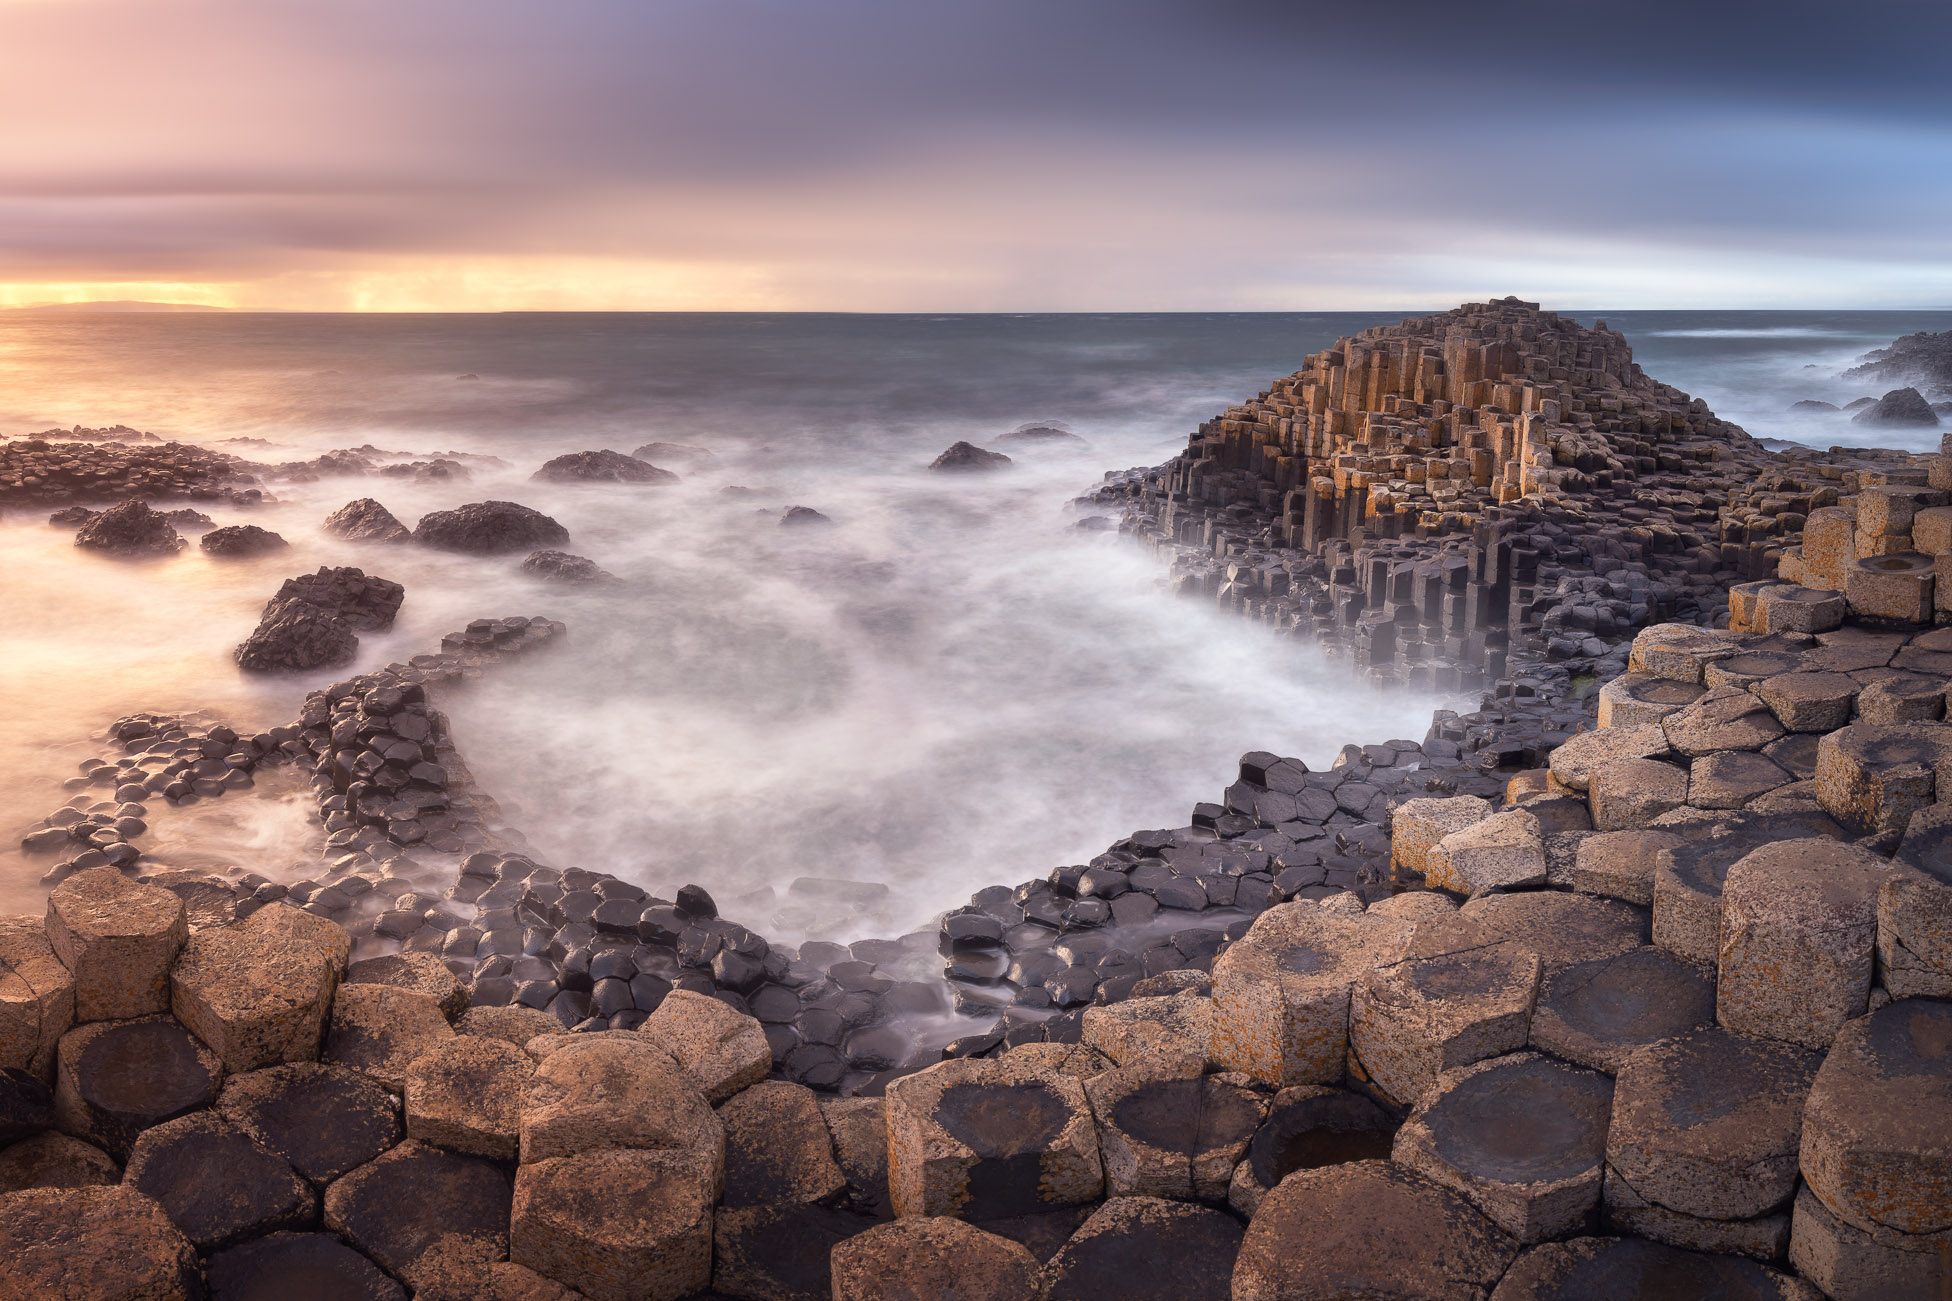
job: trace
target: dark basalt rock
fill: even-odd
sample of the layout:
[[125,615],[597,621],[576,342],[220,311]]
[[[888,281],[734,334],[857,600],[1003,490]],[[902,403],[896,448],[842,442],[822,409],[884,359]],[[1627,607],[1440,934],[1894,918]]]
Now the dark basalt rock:
[[211,1255],[206,1266],[211,1301],[325,1301],[406,1301],[407,1292],[369,1260],[331,1234],[282,1232]]
[[1242,1225],[1224,1213],[1186,1203],[1147,1197],[1127,1197],[1107,1200],[1047,1264],[1048,1301],[1090,1301],[1113,1296],[1126,1301],[1229,1301],[1234,1263],[1243,1237]]
[[1931,405],[1917,389],[1908,387],[1889,391],[1874,403],[1858,411],[1851,419],[1857,424],[1895,426],[1936,427],[1940,422]]
[[1273,1188],[1291,1172],[1352,1161],[1388,1158],[1393,1143],[1395,1127],[1375,1103],[1357,1094],[1315,1086],[1300,1086],[1280,1093],[1250,1144],[1247,1157],[1254,1179],[1265,1188]]
[[558,546],[569,542],[569,532],[549,516],[516,503],[501,500],[467,504],[448,511],[433,512],[423,517],[414,530],[413,540],[426,546],[473,554],[491,554]]
[[248,557],[288,547],[288,542],[278,534],[255,525],[234,525],[215,529],[205,534],[200,541],[201,549],[212,555],[227,558]]
[[833,523],[830,517],[813,508],[795,505],[786,509],[778,520],[781,527],[795,527],[829,525]]
[[770,1301],[828,1301],[832,1296],[830,1258],[834,1246],[874,1225],[874,1219],[820,1205],[752,1206],[721,1205],[714,1216],[713,1286],[716,1293],[728,1297],[766,1298]]
[[141,501],[133,499],[92,517],[82,524],[76,536],[75,545],[80,548],[127,556],[158,556],[174,554],[186,545],[169,521]]
[[307,602],[341,618],[353,629],[360,631],[384,631],[390,628],[404,598],[404,586],[351,567],[322,567],[314,574],[287,579],[271,603],[296,599]]
[[1857,366],[1845,372],[1845,378],[1878,380],[1922,385],[1937,390],[1952,390],[1952,331],[1937,333],[1921,332],[1899,338],[1889,345],[1865,355]]
[[97,517],[101,512],[82,506],[71,506],[52,512],[47,519],[51,526],[69,527],[78,527]]
[[350,502],[328,516],[323,525],[324,532],[348,540],[392,543],[408,541],[413,534],[376,499],[364,498]]
[[1835,412],[1840,409],[1837,405],[1826,401],[1805,399],[1793,403],[1789,409],[1793,411],[1824,412]]
[[316,1212],[316,1194],[284,1161],[212,1111],[205,1110],[148,1130],[134,1143],[124,1181],[160,1203],[173,1221],[201,1250],[211,1250],[271,1229],[297,1227],[312,1220]]
[[273,601],[254,633],[234,651],[234,658],[240,667],[250,672],[303,671],[340,666],[352,662],[359,642],[344,618],[303,600]]
[[506,1257],[512,1196],[511,1177],[490,1161],[460,1156],[410,1139],[332,1184],[325,1196],[325,1222],[395,1275],[413,1281],[423,1257],[438,1248],[445,1255],[450,1244],[471,1255],[478,1253],[482,1263]]
[[0,1147],[5,1147],[51,1128],[54,1123],[52,1094],[42,1081],[25,1071],[13,1067],[0,1072]]
[[667,483],[677,481],[678,475],[633,457],[605,449],[567,454],[550,460],[531,476],[533,480],[547,482]]
[[604,570],[587,558],[559,551],[544,550],[531,553],[522,563],[522,572],[553,582],[580,584],[615,582],[615,576]]
[[222,1068],[219,1061],[172,1019],[160,1016],[87,1026],[63,1039],[61,1095],[56,1104],[63,1129],[102,1146],[118,1159],[125,1159],[141,1132],[208,1105],[216,1096]]
[[965,441],[958,441],[936,458],[929,467],[932,471],[983,471],[1001,469],[1011,464],[1011,458],[1006,455],[986,450]]
[[710,463],[717,459],[714,453],[705,448],[695,446],[665,442],[652,442],[638,448],[631,453],[632,458],[647,462],[670,461],[701,463]]
[[1028,424],[999,436],[996,441],[1007,443],[1036,444],[1069,443],[1084,444],[1085,440],[1067,430],[1045,424]]
[[353,1069],[310,1063],[298,1063],[249,1072],[227,1082],[218,1101],[219,1113],[320,1186],[375,1158],[400,1140],[403,1127],[396,1102],[380,1083]]

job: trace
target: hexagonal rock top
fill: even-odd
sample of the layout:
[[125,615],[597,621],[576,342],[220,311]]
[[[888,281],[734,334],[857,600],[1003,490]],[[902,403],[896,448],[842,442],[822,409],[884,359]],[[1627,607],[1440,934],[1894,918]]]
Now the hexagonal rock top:
[[413,1138],[467,1154],[512,1161],[518,1155],[520,1106],[524,1090],[535,1071],[534,1062],[524,1051],[501,1040],[484,1036],[457,1036],[422,1053],[406,1068],[404,1092],[407,1132]]
[[188,1301],[203,1296],[194,1249],[158,1204],[131,1187],[119,1186],[19,1191],[0,1200],[0,1295],[51,1301],[96,1301],[103,1298],[130,1298],[134,1301]]
[[130,1018],[169,1011],[169,967],[189,935],[183,900],[168,890],[131,881],[114,868],[102,867],[80,870],[50,891],[45,926],[52,949],[75,978],[75,1018],[82,1022]]
[[1565,1059],[1610,1074],[1616,1073],[1633,1053],[1646,1046],[1715,1022],[1715,985],[1711,975],[1657,948],[1648,947],[1571,966],[1545,975],[1531,1019],[1531,1044]]
[[1487,941],[1512,940],[1538,952],[1546,972],[1588,961],[1627,953],[1648,943],[1651,923],[1648,911],[1623,902],[1556,890],[1487,895],[1465,903],[1451,923],[1433,923],[1419,931],[1419,942],[1453,927],[1459,935],[1473,932]]
[[74,1022],[74,980],[48,941],[43,924],[30,917],[0,918],[0,1068],[21,1069],[38,1076],[45,1076],[54,1059],[57,1043]]
[[324,1044],[323,1061],[355,1068],[375,1078],[396,1093],[404,1090],[407,1067],[423,1052],[455,1037],[435,1000],[417,992],[384,985],[350,984],[342,986],[333,1000],[329,1026]]
[[821,1202],[847,1189],[847,1180],[834,1158],[832,1137],[815,1094],[807,1087],[783,1081],[760,1081],[720,1105],[718,1113],[726,1135],[724,1206]]
[[1040,1291],[1039,1261],[1021,1245],[949,1217],[915,1217],[877,1226],[841,1242],[832,1252],[832,1301],[906,1301],[910,1298],[964,1295],[994,1301],[1035,1301]]
[[121,1180],[121,1170],[108,1155],[94,1146],[63,1134],[45,1133],[16,1142],[0,1153],[0,1195],[32,1188],[59,1188],[118,1184]]
[[1658,759],[1672,753],[1666,735],[1658,725],[1650,723],[1634,726],[1613,726],[1576,734],[1553,749],[1549,758],[1551,774],[1560,785],[1575,791],[1587,791],[1593,770],[1601,766],[1624,758]]
[[330,1297],[338,1301],[406,1301],[407,1293],[368,1259],[329,1233],[279,1232],[211,1256],[205,1269],[214,1296],[222,1301],[232,1298],[301,1298],[309,1296]]
[[345,977],[348,984],[378,984],[411,990],[431,997],[449,1018],[458,1017],[467,1007],[470,994],[469,986],[454,975],[437,955],[420,952],[403,952],[364,959],[348,966]]
[[1597,722],[1601,730],[1658,724],[1661,719],[1692,703],[1705,692],[1703,685],[1630,672],[1613,679],[1602,687],[1599,696]]
[[1813,1083],[1803,1117],[1801,1163],[1804,1179],[1830,1212],[1867,1233],[1881,1228],[1912,1235],[1937,1235],[1952,1242],[1952,1002],[1906,998],[1849,1023],[1840,1031]]
[[1217,1077],[1159,1079],[1141,1071],[1117,1070],[1092,1077],[1085,1086],[1097,1123],[1108,1194],[1115,1197],[1132,1196],[1217,1201],[1225,1198],[1234,1171],[1264,1117],[1265,1105],[1250,1089]]
[[1803,1107],[1820,1059],[1792,1045],[1738,1036],[1710,1027],[1652,1045],[1629,1057],[1617,1076],[1607,1158],[1611,1169],[1639,1198],[1684,1215],[1721,1220],[1749,1219],[1783,1205],[1795,1189]]
[[1595,1301],[1599,1298],[1741,1298],[1745,1301],[1821,1301],[1821,1294],[1804,1281],[1743,1257],[1688,1251],[1634,1237],[1584,1237],[1532,1247],[1520,1255],[1491,1295],[1490,1301]]
[[1082,1041],[1121,1066],[1142,1068],[1153,1075],[1196,1076],[1204,1072],[1210,1057],[1212,1009],[1211,999],[1183,994],[1125,999],[1109,1005],[1086,1007],[1082,1020]]
[[1398,1296],[1440,1301],[1474,1301],[1485,1296],[1518,1252],[1519,1244],[1459,1195],[1406,1168],[1385,1161],[1361,1161],[1293,1173],[1263,1199],[1243,1239],[1233,1278],[1233,1301],[1299,1301],[1303,1298]]
[[1297,1086],[1279,1092],[1268,1106],[1267,1116],[1251,1140],[1244,1160],[1236,1167],[1228,1192],[1228,1201],[1241,1215],[1251,1217],[1265,1193],[1294,1171],[1359,1160],[1386,1159],[1392,1150],[1395,1124],[1372,1100],[1354,1092],[1321,1086]]
[[239,1073],[278,1063],[316,1059],[337,980],[336,951],[312,938],[257,920],[263,909],[239,925],[205,928],[189,939],[170,976],[172,1003],[177,1018],[217,1053],[229,1072]]
[[1244,938],[1232,944],[1214,963],[1212,990],[1211,1059],[1276,1087],[1305,1083],[1336,1083],[1342,1078],[1346,1062],[1351,989],[1367,972],[1396,958],[1413,929],[1404,921],[1329,912],[1308,901],[1295,901],[1263,912]]
[[1539,818],[1523,809],[1508,809],[1444,837],[1429,850],[1425,858],[1425,884],[1467,895],[1495,888],[1509,888],[1545,883],[1546,862]]
[[1858,722],[1821,737],[1814,781],[1822,809],[1855,835],[1901,833],[1912,814],[1934,801],[1934,770],[1947,750],[1952,730],[1939,723],[1877,724]]
[[459,1156],[409,1139],[331,1184],[324,1197],[324,1223],[416,1290],[450,1279],[453,1271],[470,1271],[507,1258],[511,1191],[509,1177],[488,1161]]
[[1701,683],[1707,663],[1739,653],[1740,647],[1727,636],[1699,626],[1669,623],[1652,625],[1640,631],[1630,647],[1629,671],[1687,682]]
[[206,1106],[215,1098],[222,1072],[220,1061],[169,1017],[157,1016],[123,1021],[93,1023],[69,1032],[61,1041],[57,1059],[55,1113],[60,1129],[98,1145],[122,1161],[141,1131]]
[[1613,1084],[1606,1076],[1531,1053],[1520,1052],[1443,1074],[1436,1089],[1399,1129],[1392,1158],[1461,1193],[1508,1233],[1528,1244],[1563,1235],[1591,1222],[1598,1206]]
[[693,1081],[654,1038],[626,1033],[602,1038],[571,1036],[542,1060],[523,1091],[520,1115],[520,1152],[524,1164],[604,1148],[678,1149],[692,1153],[705,1161],[715,1200],[723,1179],[724,1128]]
[[1186,1203],[1146,1197],[1118,1197],[1100,1206],[1046,1265],[1046,1301],[1093,1301],[1114,1296],[1124,1301],[1228,1301],[1235,1262],[1243,1235],[1242,1226],[1225,1214]]
[[125,1174],[125,1182],[156,1201],[200,1250],[209,1251],[273,1229],[300,1227],[316,1218],[316,1193],[284,1161],[212,1111],[204,1110],[147,1130],[136,1140]]
[[1756,750],[1784,735],[1786,730],[1764,701],[1738,686],[1712,688],[1695,703],[1664,718],[1660,724],[1673,750],[1691,758],[1727,750]]
[[1097,1199],[1104,1185],[1096,1128],[1081,1080],[1007,1058],[950,1060],[890,1083],[886,1091],[890,1193],[897,1216],[955,1215],[965,1219],[984,1220],[1029,1214]]
[[1397,807],[1391,817],[1391,864],[1399,876],[1423,876],[1429,850],[1446,836],[1483,820],[1492,813],[1489,802],[1476,796],[1461,795],[1445,798],[1421,798],[1409,800]]
[[402,1126],[397,1100],[382,1084],[351,1068],[310,1063],[279,1065],[227,1080],[216,1106],[225,1118],[291,1164],[303,1177],[322,1186],[375,1158],[401,1140]]
[[765,1077],[771,1071],[772,1056],[760,1023],[717,999],[691,991],[674,989],[662,1001],[639,1031],[658,1038],[714,1104],[722,1100]]
[[1722,896],[1727,870],[1753,849],[1779,841],[1820,836],[1845,839],[1845,832],[1822,813],[1732,814],[1706,827],[1688,827],[1681,843],[1661,849],[1654,856],[1653,942],[1688,960],[1712,966],[1718,961]]
[[1873,975],[1878,891],[1887,881],[1912,871],[1853,845],[1822,838],[1787,841],[1757,848],[1731,867],[1724,885],[1718,975],[1717,1018],[1729,1030],[1789,1041],[1811,1048],[1824,1048],[1848,1018],[1864,1013]]
[[597,1301],[675,1301],[705,1287],[711,1279],[713,1207],[718,1178],[717,1167],[695,1151],[642,1149],[593,1151],[526,1164],[517,1172],[510,1228],[510,1259]]

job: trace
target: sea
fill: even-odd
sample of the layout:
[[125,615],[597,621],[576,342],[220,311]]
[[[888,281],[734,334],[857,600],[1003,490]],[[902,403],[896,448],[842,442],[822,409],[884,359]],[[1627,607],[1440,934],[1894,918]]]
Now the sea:
[[[1164,591],[1160,562],[1074,503],[1109,471],[1164,462],[1202,420],[1261,390],[1337,338],[1407,313],[963,315],[683,314],[336,315],[0,312],[0,433],[120,424],[274,463],[369,445],[396,462],[467,453],[470,477],[432,482],[340,475],[266,485],[275,502],[210,510],[218,524],[255,523],[284,535],[290,550],[254,560],[215,561],[192,545],[172,559],[130,563],[83,553],[38,510],[0,515],[0,910],[38,910],[47,862],[14,851],[18,836],[70,796],[63,787],[119,715],[209,710],[248,731],[292,720],[305,693],[336,677],[409,657],[476,617],[543,614],[568,624],[565,643],[439,697],[466,762],[545,862],[615,873],[658,891],[701,883],[729,914],[785,941],[900,933],[990,884],[1011,884],[1090,857],[1137,828],[1183,826],[1194,803],[1219,797],[1243,751],[1265,749],[1327,765],[1342,745],[1423,736],[1433,709],[1474,703],[1359,686],[1313,647]],[[1763,438],[1936,450],[1937,431],[1870,431],[1843,414],[1790,412],[1799,398],[1844,403],[1874,391],[1840,376],[1856,357],[1907,332],[1952,329],[1952,312],[1585,312],[1625,332],[1643,366]],[[407,599],[391,632],[365,635],[348,670],[249,678],[229,658],[283,578],[325,565],[353,565],[404,584]],[[333,508],[372,495],[406,522],[471,500],[514,500],[551,514],[616,584],[573,589],[525,576],[518,556],[473,557],[333,540],[319,526]],[[247,868],[284,881],[317,872],[322,836],[295,773],[193,808],[151,804],[143,846],[154,865]],[[553,484],[529,478],[551,456],[656,442],[705,450],[664,463],[681,481],[659,486]],[[962,439],[1012,456],[1007,471],[954,477],[928,471],[934,456]],[[831,527],[781,528],[779,515],[796,504],[821,511]],[[1008,440],[1037,424],[1070,432],[1069,440]]]

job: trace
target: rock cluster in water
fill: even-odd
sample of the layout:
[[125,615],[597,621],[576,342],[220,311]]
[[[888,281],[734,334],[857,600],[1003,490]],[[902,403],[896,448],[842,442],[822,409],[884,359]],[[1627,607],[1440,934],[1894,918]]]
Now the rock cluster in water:
[[553,458],[531,476],[537,481],[560,482],[668,483],[677,481],[679,476],[641,459],[606,449],[567,454]]
[[130,557],[173,555],[186,545],[169,520],[140,500],[133,498],[111,509],[89,515],[77,530],[75,545],[83,549]]
[[415,542],[441,549],[481,555],[559,546],[568,542],[569,532],[549,516],[514,502],[488,501],[466,504],[451,510],[431,512],[420,519],[412,535]]
[[943,452],[929,466],[929,470],[941,472],[970,472],[994,470],[1004,468],[1012,464],[1011,458],[1004,454],[986,450],[965,441],[958,441]]
[[1936,333],[1921,332],[1895,340],[1891,345],[1867,354],[1857,366],[1845,372],[1844,378],[1872,380],[1922,386],[1935,397],[1952,397],[1952,332]]
[[322,567],[317,573],[288,580],[266,606],[256,630],[233,653],[238,666],[251,672],[300,671],[335,667],[351,662],[358,647],[357,631],[382,631],[390,627],[405,595],[403,586],[350,567]]
[[146,499],[181,497],[203,501],[222,499],[241,505],[251,505],[262,499],[257,467],[234,456],[194,445],[111,442],[55,441],[44,436],[0,442],[0,507],[114,501],[134,496]]

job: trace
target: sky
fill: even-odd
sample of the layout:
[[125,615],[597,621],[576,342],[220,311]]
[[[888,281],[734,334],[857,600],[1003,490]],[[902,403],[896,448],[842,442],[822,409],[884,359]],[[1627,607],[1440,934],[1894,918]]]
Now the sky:
[[248,309],[1038,311],[1423,309],[1509,293],[1563,307],[1919,307],[1952,305],[1952,7],[1937,0],[1688,0],[1271,3],[1244,0],[0,0],[0,307],[104,298],[179,301]]

